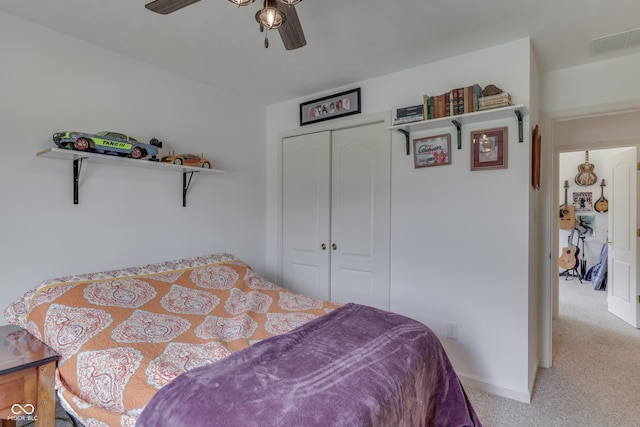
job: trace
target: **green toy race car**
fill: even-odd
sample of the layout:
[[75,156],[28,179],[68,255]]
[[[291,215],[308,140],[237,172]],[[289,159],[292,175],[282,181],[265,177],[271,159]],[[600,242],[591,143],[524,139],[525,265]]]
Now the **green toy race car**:
[[152,160],[157,161],[158,149],[162,147],[162,142],[154,138],[150,142],[151,144],[141,143],[134,138],[121,133],[104,131],[93,134],[81,132],[60,132],[53,134],[53,141],[59,148],[81,151],[86,151],[130,157],[135,159],[139,159],[149,155]]

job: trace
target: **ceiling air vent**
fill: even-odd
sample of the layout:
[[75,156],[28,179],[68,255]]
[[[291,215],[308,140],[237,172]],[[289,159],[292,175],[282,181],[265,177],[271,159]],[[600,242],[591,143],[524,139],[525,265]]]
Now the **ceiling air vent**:
[[602,54],[610,51],[634,47],[640,45],[640,28],[599,38],[591,40],[591,56]]

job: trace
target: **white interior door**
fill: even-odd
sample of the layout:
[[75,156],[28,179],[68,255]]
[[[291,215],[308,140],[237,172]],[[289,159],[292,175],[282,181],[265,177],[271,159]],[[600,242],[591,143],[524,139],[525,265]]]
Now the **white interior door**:
[[330,266],[330,159],[331,133],[327,131],[287,138],[283,139],[283,164],[282,168],[283,196],[283,286],[293,291],[325,300],[330,300],[329,276]]
[[608,311],[637,328],[640,326],[638,309],[640,290],[638,290],[637,264],[638,246],[637,228],[638,222],[638,210],[637,191],[638,187],[637,154],[637,148],[633,147],[611,157],[610,163],[611,167],[609,211],[609,222],[608,279],[607,283],[608,295]]
[[341,303],[353,302],[389,310],[390,300],[389,282],[390,210],[390,135],[383,123],[333,131],[332,144],[331,261],[331,300]]

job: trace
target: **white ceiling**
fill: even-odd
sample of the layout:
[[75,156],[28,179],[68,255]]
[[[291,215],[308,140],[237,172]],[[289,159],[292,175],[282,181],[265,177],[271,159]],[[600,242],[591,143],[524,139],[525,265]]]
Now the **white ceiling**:
[[550,71],[627,54],[640,52],[639,46],[590,57],[591,39],[640,28],[640,0],[307,0],[296,6],[307,40],[306,47],[291,51],[284,50],[277,31],[270,33],[270,48],[265,49],[254,15],[261,6],[260,0],[249,6],[240,8],[225,0],[203,0],[166,16],[148,11],[143,5],[151,0],[0,0],[0,11],[37,23],[187,77],[265,104],[296,98],[427,63],[530,36],[540,71]]

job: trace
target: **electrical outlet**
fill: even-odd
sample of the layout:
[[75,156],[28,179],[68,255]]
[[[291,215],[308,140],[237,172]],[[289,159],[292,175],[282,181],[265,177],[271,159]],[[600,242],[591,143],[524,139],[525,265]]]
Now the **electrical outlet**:
[[457,323],[447,322],[446,327],[446,335],[447,339],[456,340],[458,340],[458,327]]

